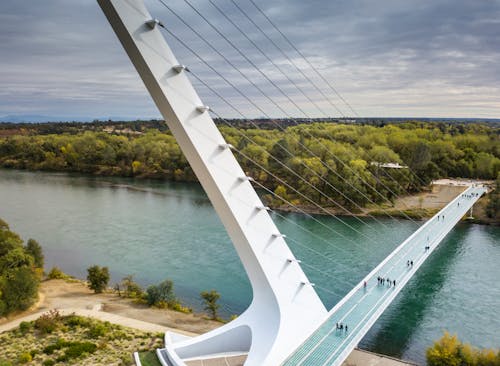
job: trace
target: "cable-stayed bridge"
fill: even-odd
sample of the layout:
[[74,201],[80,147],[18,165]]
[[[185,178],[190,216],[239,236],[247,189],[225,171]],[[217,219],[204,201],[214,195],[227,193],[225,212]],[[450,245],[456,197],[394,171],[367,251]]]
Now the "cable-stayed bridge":
[[[238,154],[281,183],[323,213],[333,217],[370,245],[378,245],[372,236],[359,230],[340,217],[334,215],[262,165],[244,151],[226,142],[213,121],[210,112],[224,121],[222,117],[203,104],[188,78],[188,73],[244,117],[243,113],[188,68],[179,62],[163,37],[162,30],[182,44],[262,114],[270,116],[226,77],[160,21],[150,15],[142,0],[97,0],[101,7],[208,196],[228,233],[247,273],[253,290],[253,300],[248,309],[236,319],[208,333],[192,338],[166,335],[166,348],[157,351],[161,364],[178,366],[191,365],[197,362],[226,365],[232,357],[248,366],[303,365],[339,365],[347,356],[435,248],[485,191],[483,187],[472,187],[461,194],[399,246],[358,285],[331,310],[327,310],[302,269],[302,265],[318,270],[313,265],[300,262],[288,248],[286,235],[280,233],[269,214],[270,209],[264,205],[254,189],[255,185],[320,223],[317,219],[244,172],[233,154]],[[252,67],[294,106],[307,117],[307,112],[281,87],[226,35],[188,1],[183,0]],[[164,0],[158,0],[164,5],[243,78],[265,96],[280,113],[287,115],[287,111],[248,75],[181,17]],[[351,214],[349,209],[335,200],[275,156],[269,154],[282,168],[290,170],[296,179],[342,211]],[[374,186],[328,149],[321,140],[315,139],[315,143],[324,148],[327,158],[351,171],[366,187],[387,200]],[[363,208],[302,161],[307,172],[358,208]],[[333,166],[298,139],[297,143],[327,170],[345,180]],[[330,232],[356,247],[363,248],[355,239],[323,224]],[[392,193],[391,189],[374,175],[376,183]],[[375,202],[358,188],[357,192],[369,202]],[[370,224],[355,216],[356,220],[373,230]],[[242,139],[255,141],[242,130]],[[294,156],[284,145],[279,145],[284,152]],[[372,216],[374,221],[386,226],[383,222]],[[421,226],[402,211],[416,226]],[[337,250],[346,250],[337,245],[332,244]],[[421,179],[412,171],[415,180]]]

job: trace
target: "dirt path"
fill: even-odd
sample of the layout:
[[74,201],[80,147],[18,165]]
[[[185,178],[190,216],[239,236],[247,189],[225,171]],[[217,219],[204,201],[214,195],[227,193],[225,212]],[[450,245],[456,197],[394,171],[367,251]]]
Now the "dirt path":
[[65,314],[75,313],[79,315],[88,316],[118,324],[148,331],[163,332],[168,329],[191,335],[206,332],[220,326],[222,323],[210,321],[198,314],[186,314],[169,310],[150,308],[144,305],[136,304],[131,299],[125,299],[111,293],[95,294],[81,282],[70,282],[63,280],[49,280],[42,282],[40,300],[35,307],[24,313],[16,314],[9,318],[0,320],[0,332],[15,328],[22,321],[30,321],[36,319],[43,313],[51,309],[58,309]]

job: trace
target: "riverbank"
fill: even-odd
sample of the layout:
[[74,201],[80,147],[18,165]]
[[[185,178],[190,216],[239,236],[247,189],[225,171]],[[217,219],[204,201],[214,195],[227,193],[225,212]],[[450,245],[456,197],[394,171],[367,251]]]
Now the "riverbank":
[[[89,289],[83,281],[73,280],[68,281],[56,279],[43,281],[40,287],[40,301],[27,312],[17,313],[7,318],[0,318],[0,332],[11,329],[21,322],[21,318],[28,316],[37,317],[41,313],[54,309],[78,312],[101,319],[115,322],[119,317],[110,318],[107,314],[112,314],[124,319],[132,319],[141,322],[154,323],[161,327],[154,331],[164,331],[170,329],[178,330],[191,334],[204,333],[221,325],[221,322],[207,320],[203,314],[187,314],[166,309],[158,309],[135,303],[132,299],[120,297],[115,293],[111,292],[96,294]],[[119,321],[118,324],[131,327],[135,327],[140,323]]]
[[[219,327],[221,323],[208,320],[202,314],[186,314],[166,309],[156,309],[136,304],[132,300],[123,298],[112,292],[96,294],[89,290],[83,281],[54,279],[45,281],[41,285],[39,301],[28,312],[18,313],[10,317],[0,319],[0,333],[14,329],[22,322],[27,322],[35,320],[42,314],[52,309],[58,309],[61,315],[67,315],[74,314],[89,317],[119,325],[148,332],[160,332],[173,331],[191,336],[197,335]],[[363,366],[367,365],[380,366],[411,366],[417,364],[362,350],[354,350],[345,362],[343,366]]]
[[[483,184],[489,186],[493,186],[493,181],[474,180],[446,179],[442,179],[433,182],[428,190],[412,195],[398,197],[392,205],[387,204],[383,205],[369,205],[362,210],[348,214],[344,211],[332,208],[327,208],[323,210],[319,210],[316,206],[298,205],[296,209],[289,206],[274,206],[270,204],[271,208],[286,212],[306,213],[310,214],[323,215],[330,214],[344,216],[351,216],[366,217],[370,216],[381,217],[393,217],[401,219],[425,220],[432,217],[452,200],[473,184]],[[488,203],[488,196],[486,195],[479,200],[474,207],[472,222],[476,224],[493,225],[500,225],[499,221],[489,218],[486,214],[486,207]]]

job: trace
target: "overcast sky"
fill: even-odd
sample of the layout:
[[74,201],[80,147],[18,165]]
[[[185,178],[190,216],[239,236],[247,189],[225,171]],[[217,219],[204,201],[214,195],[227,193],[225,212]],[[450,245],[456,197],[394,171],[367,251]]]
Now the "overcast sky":
[[[500,118],[500,0],[254,0],[360,116],[471,117]],[[149,118],[160,116],[146,90],[95,0],[0,0],[0,115],[41,115],[65,118],[105,118],[110,117]],[[258,105],[258,109],[242,97],[166,33],[166,38],[181,62],[190,66],[195,73],[224,96],[246,117],[288,115],[315,117],[350,115],[355,114],[284,40],[248,0],[235,0],[245,12],[279,46],[279,50],[243,16],[230,0],[212,0],[229,18],[237,23],[248,37],[263,50],[265,57],[206,0],[190,0],[239,50],[234,49],[182,0],[164,0],[191,26],[200,32],[210,44],[232,61],[239,71],[233,69],[156,0],[147,0],[146,4],[154,17],[161,19],[170,30],[187,43]],[[220,114],[229,117],[241,116],[193,79],[202,99]],[[265,92],[266,97],[247,81],[245,76]],[[239,52],[245,54],[261,71],[256,70]],[[280,87],[275,88],[261,72]],[[297,65],[307,78],[297,71],[293,64]]]

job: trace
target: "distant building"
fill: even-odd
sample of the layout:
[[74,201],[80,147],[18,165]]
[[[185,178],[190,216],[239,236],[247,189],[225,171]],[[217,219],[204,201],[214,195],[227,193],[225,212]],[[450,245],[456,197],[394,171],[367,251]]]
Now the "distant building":
[[388,163],[372,162],[371,165],[372,165],[384,168],[399,169],[408,169],[408,166],[401,165],[398,163]]

